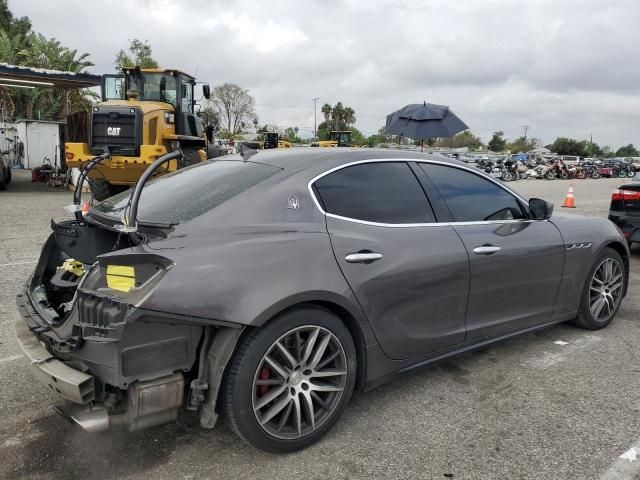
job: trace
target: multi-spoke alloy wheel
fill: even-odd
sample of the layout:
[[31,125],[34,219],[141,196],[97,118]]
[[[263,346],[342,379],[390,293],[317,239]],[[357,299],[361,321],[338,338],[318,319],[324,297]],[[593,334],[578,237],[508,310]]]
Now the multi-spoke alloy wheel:
[[622,298],[624,282],[624,272],[620,263],[615,258],[605,258],[595,270],[592,276],[590,288],[589,301],[589,306],[591,314],[595,320],[600,322],[609,320],[616,310]]
[[611,248],[605,248],[596,258],[586,278],[582,293],[577,317],[571,321],[578,326],[592,330],[604,328],[612,321],[621,305],[622,299],[626,292],[627,272],[622,256],[615,250]]
[[294,439],[308,435],[321,425],[331,415],[339,401],[344,389],[347,372],[347,364],[344,350],[338,338],[327,329],[317,326],[301,326],[286,333],[273,343],[262,359],[255,373],[253,384],[253,411],[260,425],[272,436],[283,439]]
[[348,404],[356,384],[357,354],[352,335],[341,319],[326,309],[309,304],[287,311],[260,327],[252,328],[242,339],[228,367],[224,383],[223,408],[233,430],[257,448],[273,452],[291,452],[305,448],[320,439],[335,423]]

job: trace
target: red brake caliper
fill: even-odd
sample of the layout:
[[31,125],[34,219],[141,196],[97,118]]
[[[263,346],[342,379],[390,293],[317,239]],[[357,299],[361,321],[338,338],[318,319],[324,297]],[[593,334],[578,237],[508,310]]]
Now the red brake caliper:
[[[259,376],[259,379],[265,380],[270,378],[271,374],[269,367],[265,366],[261,369]],[[268,389],[268,385],[259,385],[257,391],[259,397],[260,397],[267,393]]]

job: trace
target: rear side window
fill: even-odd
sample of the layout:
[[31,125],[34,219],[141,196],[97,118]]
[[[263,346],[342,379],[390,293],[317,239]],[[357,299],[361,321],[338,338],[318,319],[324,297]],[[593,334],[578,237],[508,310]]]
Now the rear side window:
[[346,167],[325,176],[316,181],[314,185],[327,213],[358,220],[380,223],[394,224],[417,223],[429,223],[435,220],[427,199],[418,181],[408,165],[403,162],[374,162]]
[[476,174],[457,168],[434,164],[420,164],[421,168],[426,172],[442,196],[453,216],[455,221],[459,222],[524,219],[522,207],[514,196],[496,184]]
[[[146,185],[141,194],[138,211],[138,220],[144,223],[175,224],[190,220],[203,214],[281,171],[278,167],[258,163],[235,161],[206,161],[162,177]],[[96,205],[94,209],[103,214],[110,216],[120,217],[127,204],[130,190],[112,197]]]

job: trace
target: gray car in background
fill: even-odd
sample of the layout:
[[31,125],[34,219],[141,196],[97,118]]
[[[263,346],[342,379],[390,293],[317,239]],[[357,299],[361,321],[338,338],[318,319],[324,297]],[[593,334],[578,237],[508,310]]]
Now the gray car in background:
[[135,430],[175,420],[180,409],[197,411],[203,428],[213,428],[219,413],[225,415],[236,434],[260,449],[278,452],[296,451],[315,442],[337,421],[355,390],[369,389],[414,368],[512,336],[567,321],[587,329],[603,328],[615,317],[627,288],[629,253],[625,238],[609,220],[552,213],[552,205],[541,199],[526,200],[477,169],[439,156],[384,150],[354,149],[293,149],[259,153],[247,159],[237,156],[202,163],[163,177],[145,187],[140,201],[136,236],[119,227],[130,196],[125,192],[96,205],[83,221],[56,222],[36,268],[18,300],[17,336],[39,380],[68,402],[57,409],[89,431],[97,431],[120,425]]

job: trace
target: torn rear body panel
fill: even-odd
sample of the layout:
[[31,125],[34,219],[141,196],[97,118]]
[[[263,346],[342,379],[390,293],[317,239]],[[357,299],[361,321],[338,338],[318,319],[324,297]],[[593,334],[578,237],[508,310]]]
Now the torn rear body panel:
[[[95,224],[66,221],[59,223],[52,222],[52,233],[44,244],[38,264],[17,300],[16,336],[38,379],[63,398],[78,405],[61,406],[58,411],[71,418],[88,430],[103,430],[118,423],[134,430],[173,420],[189,395],[187,390],[192,379],[201,378],[200,386],[207,385],[195,407],[205,401],[209,384],[206,372],[206,351],[200,362],[198,353],[211,345],[203,345],[204,334],[215,340],[222,328],[241,331],[240,326],[217,325],[215,321],[200,319],[145,309],[145,300],[174,265],[172,260],[157,254],[136,250],[128,235]],[[165,232],[155,231],[156,238],[163,238]],[[233,343],[238,335],[227,336]],[[235,343],[226,349],[233,350]],[[147,232],[147,238],[155,238]]]

